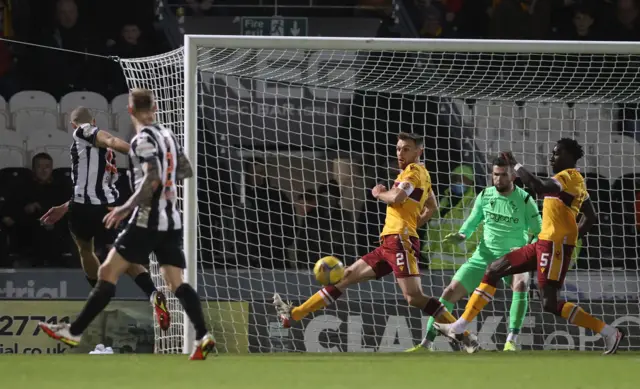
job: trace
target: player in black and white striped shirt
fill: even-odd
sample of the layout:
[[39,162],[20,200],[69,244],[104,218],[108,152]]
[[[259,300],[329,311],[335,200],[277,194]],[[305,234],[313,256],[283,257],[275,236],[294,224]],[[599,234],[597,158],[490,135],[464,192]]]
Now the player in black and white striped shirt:
[[130,92],[129,109],[137,134],[132,141],[129,155],[133,172],[135,192],[124,205],[115,208],[103,219],[107,228],[115,227],[128,216],[128,225],[118,237],[104,264],[100,267],[99,279],[84,308],[72,324],[56,324],[40,323],[40,328],[51,337],[73,346],[78,345],[84,331],[115,295],[115,283],[131,264],[147,264],[152,252],[160,265],[166,283],[179,300],[196,331],[196,345],[190,359],[205,359],[215,345],[213,338],[207,331],[202,308],[197,292],[183,280],[183,270],[186,266],[182,242],[182,220],[177,208],[177,181],[193,176],[193,170],[172,132],[155,122],[155,105],[152,93],[147,90],[136,89]]
[[[109,236],[103,225],[103,219],[118,200],[119,193],[114,185],[118,175],[114,150],[126,155],[130,150],[130,144],[96,127],[94,118],[88,108],[78,107],[71,113],[70,117],[73,128],[73,142],[71,146],[72,178],[74,187],[72,199],[64,204],[50,209],[41,219],[44,224],[54,224],[68,212],[69,228],[78,249],[82,265],[89,283],[94,288],[97,282],[100,263],[94,251],[94,239],[99,236],[105,236],[106,240],[113,241],[116,236]],[[170,317],[164,294],[157,290],[147,270],[142,265],[132,264],[126,271],[153,302],[157,320],[161,328],[166,331],[170,325]]]

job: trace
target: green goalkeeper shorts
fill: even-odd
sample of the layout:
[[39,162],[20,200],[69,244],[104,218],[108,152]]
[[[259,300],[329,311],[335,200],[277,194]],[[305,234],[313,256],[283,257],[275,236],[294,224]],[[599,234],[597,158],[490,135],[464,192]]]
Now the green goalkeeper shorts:
[[[476,251],[469,260],[460,267],[453,276],[453,279],[459,283],[464,287],[468,294],[471,294],[480,284],[483,278],[489,264],[501,257],[492,255],[484,255]],[[512,282],[512,276],[508,276],[502,279],[506,286],[510,286]]]

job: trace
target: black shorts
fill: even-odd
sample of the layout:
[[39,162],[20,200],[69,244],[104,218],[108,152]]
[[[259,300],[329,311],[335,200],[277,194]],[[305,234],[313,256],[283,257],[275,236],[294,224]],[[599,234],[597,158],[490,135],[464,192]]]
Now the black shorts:
[[74,236],[83,241],[88,242],[97,237],[104,238],[105,242],[111,243],[115,238],[116,232],[104,229],[103,218],[109,211],[110,205],[100,205],[75,203],[72,200],[69,205],[68,217],[69,229]]
[[185,256],[183,251],[182,230],[162,231],[153,230],[128,224],[124,230],[118,236],[114,244],[114,248],[123,258],[129,262],[144,265],[149,264],[149,258],[152,253],[155,255],[157,262],[161,265],[169,265],[184,269],[186,266]]

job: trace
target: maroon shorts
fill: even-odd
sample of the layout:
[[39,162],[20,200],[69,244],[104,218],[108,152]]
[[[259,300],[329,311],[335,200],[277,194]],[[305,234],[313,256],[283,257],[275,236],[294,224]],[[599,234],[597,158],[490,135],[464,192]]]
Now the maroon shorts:
[[537,242],[523,246],[523,247],[508,254],[505,257],[510,263],[516,274],[537,270],[538,285],[541,289],[547,284],[551,284],[559,288],[563,284],[570,265],[574,246],[564,244],[545,240],[538,240]]
[[375,271],[377,278],[381,278],[393,272],[397,278],[403,278],[416,276],[420,275],[418,267],[418,259],[420,256],[420,240],[416,237],[404,237],[400,235],[387,235],[382,238],[381,246],[361,258]]

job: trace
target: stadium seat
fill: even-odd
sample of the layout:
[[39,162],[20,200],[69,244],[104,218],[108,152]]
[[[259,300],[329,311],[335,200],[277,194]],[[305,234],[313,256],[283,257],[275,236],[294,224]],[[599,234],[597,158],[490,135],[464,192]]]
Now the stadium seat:
[[1,95],[0,98],[0,131],[8,129],[10,127],[9,112],[7,108],[7,104],[5,100]]
[[18,133],[25,133],[29,131],[44,129],[47,130],[54,130],[59,128],[58,115],[58,106],[54,97],[46,92],[36,91],[22,91],[12,96],[9,102],[9,106],[14,126]]
[[524,104],[524,116],[526,119],[526,128],[532,130],[563,131],[568,131],[571,127],[571,122],[568,105],[558,103],[540,103],[533,102]]
[[71,92],[61,98],[60,103],[60,109],[63,119],[62,128],[70,128],[69,123],[69,116],[72,111],[79,106],[83,106],[91,110],[96,120],[96,124],[99,128],[110,131],[112,125],[109,119],[109,104],[106,98],[99,94],[94,92]]
[[0,169],[0,191],[5,192],[17,187],[22,186],[29,180],[31,179],[32,175],[31,170],[27,168],[23,167],[10,167]]
[[23,137],[14,131],[4,129],[0,129],[0,168],[13,167],[24,167],[26,162],[25,143]]
[[634,173],[640,173],[640,146],[634,138],[629,137],[617,134],[610,134],[610,142],[606,143],[602,142],[598,143],[596,149],[598,158],[597,159],[598,173],[611,179]]
[[572,109],[573,116],[576,120],[577,130],[589,132],[611,132],[612,128],[612,117],[611,113],[615,111],[613,104],[576,104]]
[[52,131],[36,131],[31,133],[27,141],[27,149],[31,156],[41,152],[45,152],[51,156],[53,160],[53,164],[54,168],[67,167],[70,165],[70,158],[69,151],[72,140],[69,134],[61,131],[54,130]]
[[71,168],[67,167],[59,167],[61,168],[56,168],[53,170],[53,174],[54,180],[61,181],[66,183],[68,187],[72,187],[73,183],[71,175]]
[[114,134],[124,140],[130,141],[133,134],[133,127],[128,110],[128,94],[122,94],[114,98],[111,103],[111,110],[113,117],[114,129]]
[[584,173],[585,179],[585,183],[591,199],[598,215],[598,222],[587,235],[585,243],[586,249],[583,253],[586,257],[587,261],[578,263],[578,267],[582,268],[597,269],[603,267],[611,267],[612,265],[609,260],[613,256],[612,247],[613,243],[612,238],[611,195],[611,182],[605,177],[594,172]]

